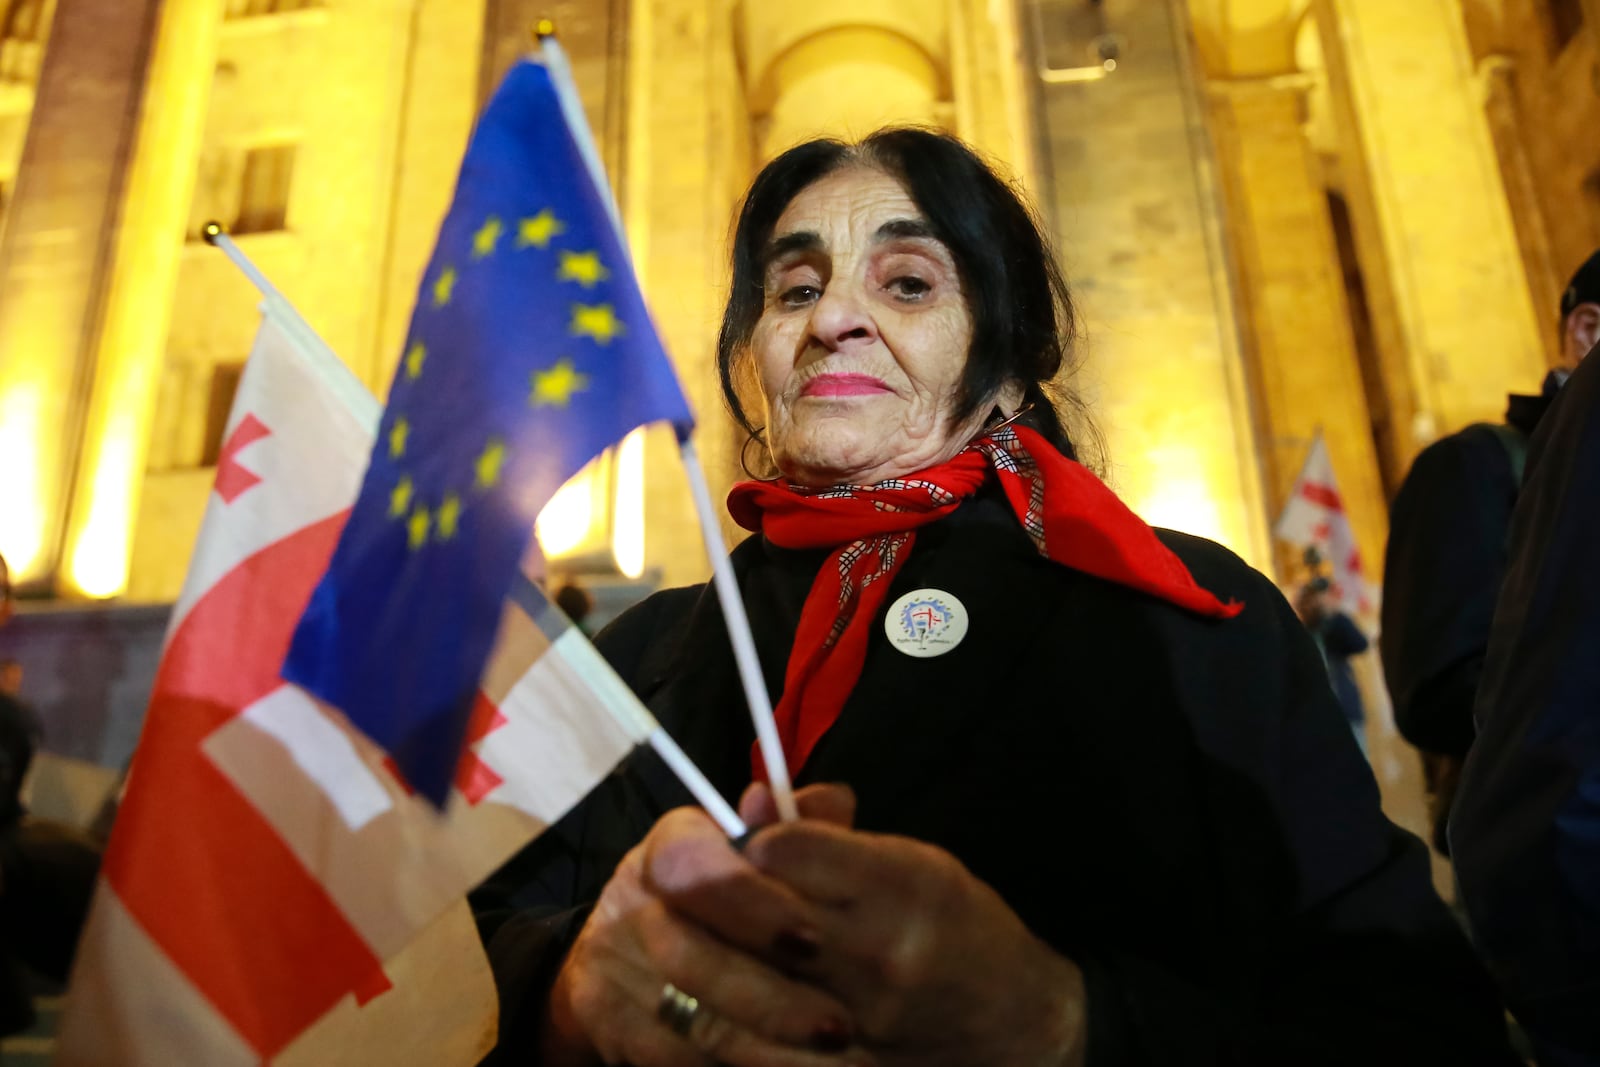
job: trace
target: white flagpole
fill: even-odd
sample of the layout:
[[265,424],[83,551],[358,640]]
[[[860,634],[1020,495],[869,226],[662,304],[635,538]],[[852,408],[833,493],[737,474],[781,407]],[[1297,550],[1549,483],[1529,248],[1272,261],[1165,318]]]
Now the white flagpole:
[[[696,512],[713,573],[714,586],[720,600],[743,687],[778,814],[784,822],[799,818],[789,772],[747,617],[712,503],[705,475],[689,434],[680,435],[680,456],[689,480]],[[569,127],[603,201],[608,205],[620,247],[626,252],[628,246],[614,198],[572,79],[570,67],[551,27],[541,23],[539,35],[543,61],[549,71]]]
[[[587,640],[574,628],[573,632],[580,657],[588,667],[586,674],[592,684],[604,678],[618,691],[613,694],[601,693],[598,702],[636,743],[643,741],[650,745],[729,838],[741,838],[749,829],[709,780],[646,709]],[[263,313],[271,314],[286,331],[299,334],[310,350],[325,355],[343,370],[343,364],[303,317],[218,225],[213,221],[204,227],[204,240],[221,250],[263,295]],[[345,375],[370,403],[375,402],[353,375]],[[526,575],[519,574],[518,579],[532,586]]]
[[781,819],[787,821],[799,818],[789,772],[748,620],[718,522],[714,514],[706,479],[691,438],[684,434],[680,441],[680,454],[689,482],[703,537],[713,570],[713,579],[722,607],[774,800]]
[[366,421],[376,425],[378,417],[376,411],[381,407],[371,393],[295,308],[230,238],[219,223],[211,220],[202,230],[205,241],[222,251],[258,290],[264,296],[260,310],[277,324],[295,343],[296,350],[306,355],[315,365],[329,390]]

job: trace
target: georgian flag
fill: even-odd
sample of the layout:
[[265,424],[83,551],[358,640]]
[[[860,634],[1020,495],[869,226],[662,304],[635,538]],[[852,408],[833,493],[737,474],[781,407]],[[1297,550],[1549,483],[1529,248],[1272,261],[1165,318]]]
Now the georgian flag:
[[1293,544],[1315,547],[1330,566],[1331,591],[1336,605],[1349,614],[1370,615],[1377,610],[1377,593],[1365,575],[1353,531],[1340,494],[1323,437],[1319,431],[1274,529],[1276,537]]
[[494,1041],[494,986],[464,899],[466,892],[572,806],[644,735],[600,709],[631,698],[576,632],[552,636],[548,614],[508,607],[484,678],[446,812],[438,813],[392,774],[383,753],[335,712],[279,679],[285,651],[314,585],[324,572],[362,478],[381,412],[376,401],[287,305],[270,297],[224,438],[212,495],[182,594],[174,608],[163,658],[71,982],[56,1062],[63,1065],[474,1064]]

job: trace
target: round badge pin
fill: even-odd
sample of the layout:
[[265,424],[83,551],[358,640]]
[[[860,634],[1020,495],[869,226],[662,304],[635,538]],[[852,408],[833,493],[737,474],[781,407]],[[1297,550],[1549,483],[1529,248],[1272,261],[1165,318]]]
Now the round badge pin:
[[895,601],[888,610],[884,622],[886,634],[891,644],[905,654],[919,658],[935,657],[950,651],[960,644],[967,632],[969,615],[961,601],[951,594],[938,589],[924,588],[906,594]]

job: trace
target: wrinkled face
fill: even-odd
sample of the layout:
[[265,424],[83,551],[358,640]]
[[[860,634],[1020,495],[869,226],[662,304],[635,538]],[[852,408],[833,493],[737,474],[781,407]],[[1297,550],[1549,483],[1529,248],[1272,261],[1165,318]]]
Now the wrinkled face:
[[986,403],[965,420],[954,419],[961,378],[972,341],[972,321],[954,259],[897,180],[875,169],[849,166],[802,189],[779,218],[764,258],[765,303],[752,337],[753,355],[766,412],[766,437],[777,466],[790,480],[810,485],[869,484],[934,465],[956,454],[981,427],[990,407]]

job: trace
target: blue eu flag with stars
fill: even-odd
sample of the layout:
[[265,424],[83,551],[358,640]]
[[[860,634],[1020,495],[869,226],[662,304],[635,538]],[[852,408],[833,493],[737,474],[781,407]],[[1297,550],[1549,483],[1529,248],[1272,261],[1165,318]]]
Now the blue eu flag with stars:
[[334,706],[390,753],[411,786],[442,808],[450,791],[480,676],[539,510],[585,464],[641,424],[668,419],[686,434],[692,417],[643,302],[602,193],[590,175],[546,67],[526,60],[511,71],[483,114],[464,159],[455,196],[425,275],[365,480],[334,554],[294,634],[283,676]]

